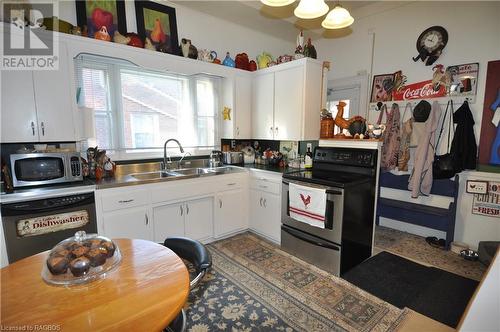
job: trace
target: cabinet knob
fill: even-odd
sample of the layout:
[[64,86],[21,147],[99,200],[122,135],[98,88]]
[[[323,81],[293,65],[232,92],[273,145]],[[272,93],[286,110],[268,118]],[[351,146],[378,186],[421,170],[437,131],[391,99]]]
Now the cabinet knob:
[[266,207],[267,207],[267,201],[265,198],[263,201],[263,206]]
[[147,213],[145,215],[145,224],[148,225],[149,223],[149,219]]
[[263,199],[261,196],[260,201],[260,205],[262,208],[262,203]]
[[189,214],[189,205],[186,204],[186,214]]
[[31,122],[32,135],[35,136],[35,127],[34,122]]
[[184,206],[180,205],[180,215],[183,216],[183,207]]
[[240,134],[240,130],[238,126],[236,129],[236,134],[238,138]]
[[44,136],[45,130],[44,126],[44,122],[41,122],[42,136]]
[[219,207],[222,208],[223,204],[221,199],[219,199]]

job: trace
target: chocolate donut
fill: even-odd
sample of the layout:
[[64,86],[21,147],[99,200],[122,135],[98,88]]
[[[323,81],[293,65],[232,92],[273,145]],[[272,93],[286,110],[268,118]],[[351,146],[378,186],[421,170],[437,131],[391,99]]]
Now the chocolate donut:
[[49,270],[53,275],[58,275],[66,273],[69,263],[69,259],[63,256],[52,256],[47,259],[46,263]]
[[96,247],[98,248],[93,248],[84,256],[89,259],[91,267],[96,267],[102,265],[106,262],[107,256],[108,253],[106,249],[102,247]]
[[82,256],[82,257],[75,258],[75,259],[70,262],[69,267],[71,272],[75,277],[79,277],[85,275],[89,270],[91,266],[90,262],[88,258]]

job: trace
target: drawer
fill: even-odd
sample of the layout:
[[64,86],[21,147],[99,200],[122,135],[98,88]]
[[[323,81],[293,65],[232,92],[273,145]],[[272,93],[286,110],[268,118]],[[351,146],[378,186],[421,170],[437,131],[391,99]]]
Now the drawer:
[[112,193],[102,193],[102,211],[108,211],[119,210],[125,208],[133,207],[137,206],[146,205],[150,203],[150,197],[149,190],[144,189],[136,190],[130,190],[130,188],[125,187],[120,189],[117,193],[114,189]]
[[216,191],[223,191],[237,189],[242,188],[246,186],[246,181],[247,177],[246,173],[244,176],[238,175],[240,176],[236,176],[226,175],[218,176],[215,184],[216,188]]
[[274,194],[278,194],[278,196],[281,192],[281,183],[277,182],[273,180],[272,181],[266,178],[251,178],[250,181],[250,188]]

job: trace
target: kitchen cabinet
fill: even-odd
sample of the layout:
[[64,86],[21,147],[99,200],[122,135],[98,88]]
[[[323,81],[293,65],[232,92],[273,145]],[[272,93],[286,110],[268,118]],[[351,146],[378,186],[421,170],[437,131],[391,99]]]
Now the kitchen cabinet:
[[281,196],[282,176],[278,173],[272,173],[264,171],[250,170],[250,188],[249,211],[250,218],[249,225],[252,230],[261,235],[275,242],[280,243],[281,225]]
[[215,200],[215,209],[214,232],[216,238],[248,228],[246,200],[247,200],[246,190],[239,188],[241,189],[230,190],[218,193]]
[[149,207],[141,207],[124,209],[103,213],[102,219],[103,223],[104,235],[110,238],[126,238],[151,240],[152,238],[151,215]]
[[155,242],[162,242],[168,237],[178,237],[178,236],[191,238],[197,240],[203,240],[213,237],[213,199],[210,197],[159,206],[153,208],[153,230]]
[[301,140],[313,140],[319,138],[320,115],[321,102],[322,62],[313,59],[305,58],[287,63],[261,70],[255,74],[253,90],[252,107],[253,114],[252,123],[252,130],[253,138],[260,139]]
[[167,237],[181,237],[185,236],[184,231],[184,203],[176,203],[167,205],[155,207],[153,209],[153,225],[154,241],[158,243],[163,243]]
[[249,75],[242,76],[237,74],[235,77],[234,108],[234,119],[235,123],[234,130],[234,138],[241,139],[247,139],[251,138],[251,114],[252,92],[252,77]]
[[[75,141],[75,130],[71,94],[70,74],[71,66],[67,54],[67,48],[64,42],[59,41],[58,70],[40,70],[26,71],[22,70],[2,72],[2,80],[1,139],[1,143],[28,142],[42,142]],[[45,36],[41,39],[49,38]]]
[[253,81],[252,96],[252,138],[257,139],[274,139],[274,134],[273,130],[274,126],[274,73],[258,73],[258,71]]
[[280,195],[271,194],[260,190],[250,189],[250,228],[259,234],[275,242],[280,243],[281,221],[281,202]]

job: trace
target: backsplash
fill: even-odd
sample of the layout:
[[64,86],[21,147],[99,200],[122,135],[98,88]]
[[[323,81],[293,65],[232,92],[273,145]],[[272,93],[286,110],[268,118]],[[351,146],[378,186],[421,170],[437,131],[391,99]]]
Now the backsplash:
[[222,151],[241,151],[241,149],[247,146],[251,146],[257,151],[261,153],[269,148],[272,151],[280,151],[284,156],[294,158],[299,154],[304,155],[307,150],[307,143],[312,143],[312,151],[320,142],[316,140],[310,141],[289,141],[249,139],[221,139],[221,147]]

